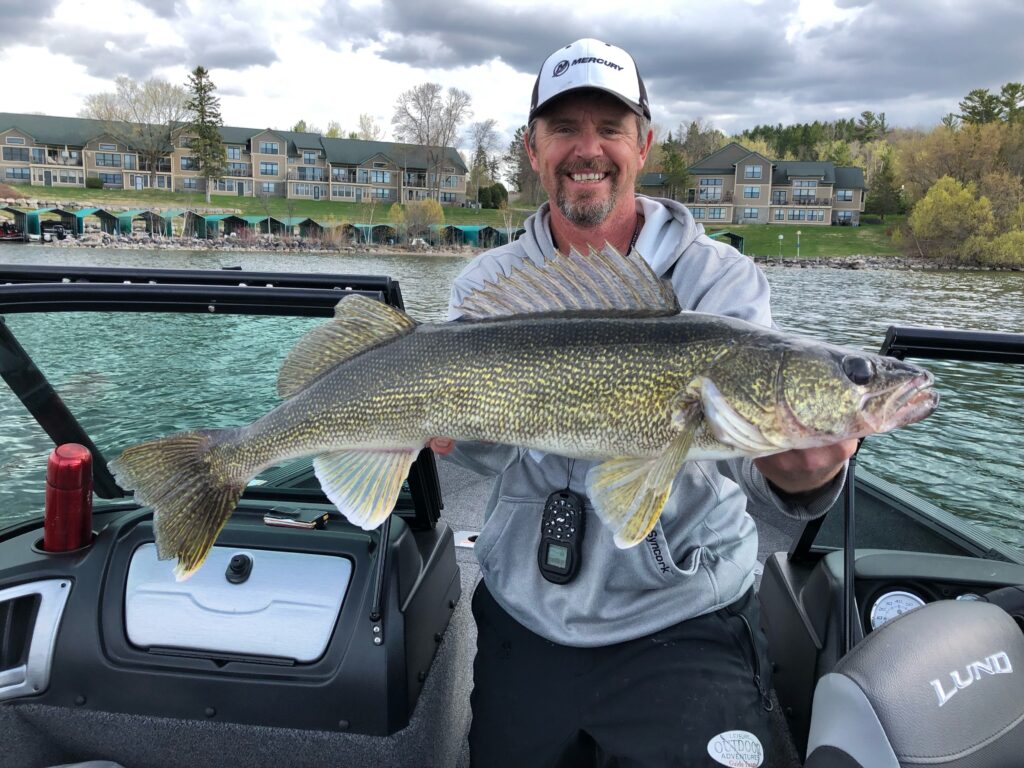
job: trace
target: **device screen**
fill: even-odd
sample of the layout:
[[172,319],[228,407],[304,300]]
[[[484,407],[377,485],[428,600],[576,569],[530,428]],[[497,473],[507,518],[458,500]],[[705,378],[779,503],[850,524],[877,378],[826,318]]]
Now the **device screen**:
[[568,560],[568,548],[564,546],[550,543],[549,542],[547,550],[547,563],[553,567],[562,569],[566,568]]

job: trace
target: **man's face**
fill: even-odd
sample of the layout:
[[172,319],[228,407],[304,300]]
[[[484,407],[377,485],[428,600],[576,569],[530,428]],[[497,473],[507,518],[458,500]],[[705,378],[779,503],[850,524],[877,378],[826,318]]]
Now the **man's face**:
[[634,207],[632,192],[650,146],[650,133],[638,142],[636,115],[618,100],[593,90],[563,97],[546,109],[535,125],[534,146],[526,145],[531,162],[551,200],[569,221],[580,227],[597,227],[618,207]]

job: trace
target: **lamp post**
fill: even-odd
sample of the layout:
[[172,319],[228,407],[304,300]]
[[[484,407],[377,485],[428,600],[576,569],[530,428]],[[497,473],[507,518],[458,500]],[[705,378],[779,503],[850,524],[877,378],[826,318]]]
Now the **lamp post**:
[[778,235],[779,247],[779,258],[781,262],[782,256],[782,246],[784,237],[783,233]]
[[801,231],[797,229],[796,236],[796,255],[799,260],[800,257],[800,241]]

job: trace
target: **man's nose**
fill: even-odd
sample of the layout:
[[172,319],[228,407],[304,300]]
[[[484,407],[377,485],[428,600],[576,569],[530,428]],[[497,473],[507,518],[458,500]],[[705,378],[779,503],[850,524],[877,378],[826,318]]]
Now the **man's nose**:
[[601,137],[598,131],[590,129],[580,130],[577,136],[575,151],[577,156],[584,158],[596,157],[603,154],[603,147],[601,143]]

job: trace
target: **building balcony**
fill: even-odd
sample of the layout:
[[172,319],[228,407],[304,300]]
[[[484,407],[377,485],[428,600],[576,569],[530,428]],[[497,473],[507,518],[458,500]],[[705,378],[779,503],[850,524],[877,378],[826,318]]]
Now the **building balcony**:
[[815,198],[795,197],[792,201],[791,205],[804,206],[831,207],[833,201],[829,198]]
[[45,160],[45,165],[49,166],[64,167],[83,167],[83,162],[81,156],[75,159],[52,156],[47,156]]
[[240,177],[247,178],[252,176],[252,165],[246,164],[242,167],[243,164],[235,164],[236,167],[233,168],[229,166],[224,172],[224,177]]
[[312,169],[308,170],[301,169],[294,171],[289,171],[286,178],[290,181],[315,182],[321,183],[326,181],[326,174],[320,169]]
[[333,169],[331,173],[331,181],[334,183],[344,183],[349,184],[356,183],[356,172],[352,170]]

